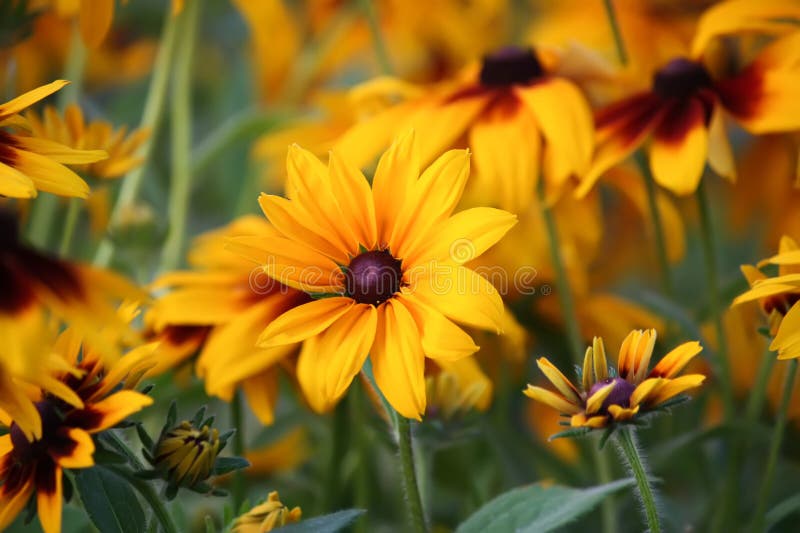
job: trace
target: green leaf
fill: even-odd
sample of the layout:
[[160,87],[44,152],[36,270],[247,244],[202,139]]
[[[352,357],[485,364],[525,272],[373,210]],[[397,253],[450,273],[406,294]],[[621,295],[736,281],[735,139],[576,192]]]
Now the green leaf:
[[800,510],[800,494],[794,494],[781,502],[771,509],[766,515],[766,521],[767,529],[784,519]]
[[561,438],[581,437],[586,435],[592,431],[592,428],[586,427],[573,427],[567,430],[551,435],[547,440],[550,441]]
[[634,484],[634,479],[623,479],[607,484],[584,489],[578,489],[555,485],[547,487],[538,484],[517,488],[503,494],[486,504],[457,528],[456,533],[476,533],[510,531],[533,533],[541,533],[553,530],[564,525],[590,511],[611,494]]
[[101,531],[105,533],[119,532],[126,533],[139,533],[146,530],[146,519],[145,514],[137,498],[128,482],[110,470],[98,465],[91,468],[76,471],[75,475],[76,487],[84,507],[94,525]]
[[241,457],[219,457],[214,464],[212,475],[217,476],[222,475],[237,470],[243,469],[249,467],[250,465],[249,461]]
[[357,509],[341,510],[334,513],[313,518],[293,524],[286,525],[278,530],[282,533],[334,533],[342,530],[350,525],[360,516],[365,513],[365,510]]

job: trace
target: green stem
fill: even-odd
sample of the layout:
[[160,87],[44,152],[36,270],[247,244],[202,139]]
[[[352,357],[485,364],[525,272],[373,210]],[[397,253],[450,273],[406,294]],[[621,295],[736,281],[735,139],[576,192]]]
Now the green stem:
[[714,324],[718,347],[711,362],[714,367],[721,393],[726,421],[732,420],[734,413],[734,401],[731,380],[731,374],[728,359],[728,348],[723,323],[722,309],[720,303],[716,250],[712,219],[710,202],[707,191],[706,180],[701,180],[697,190],[697,200],[700,212],[701,226],[701,234],[706,275],[706,282],[709,293],[710,302],[710,310]]
[[[152,153],[153,142],[156,135],[156,130],[161,117],[168,84],[172,67],[172,59],[177,33],[176,28],[179,17],[172,16],[170,6],[166,8],[165,22],[143,112],[140,127],[150,131],[151,135],[142,145],[138,154],[142,159],[142,164],[130,172],[123,178],[121,188],[109,221],[109,228],[113,228],[119,221],[124,211],[134,204],[139,193],[146,168]],[[101,242],[95,254],[94,265],[107,267],[111,262],[115,251],[115,245],[108,234]]]
[[[351,389],[350,397],[348,399],[350,420],[352,427],[355,452],[357,459],[355,478],[355,484],[354,503],[356,508],[369,509],[370,505],[369,448],[366,439],[367,420],[366,420],[364,392],[361,383],[356,383]],[[369,530],[367,516],[357,521],[353,528],[356,533],[365,533]]]
[[545,196],[545,187],[544,180],[540,178],[537,190],[541,212],[545,222],[551,258],[555,272],[558,296],[562,310],[563,319],[566,326],[573,363],[581,365],[584,355],[582,338],[579,327],[579,323],[572,295],[572,291],[561,252],[557,228],[551,207],[547,203]]
[[[242,457],[246,452],[245,435],[245,423],[241,395],[237,390],[233,396],[230,406],[231,423],[235,431],[232,442],[234,456]],[[238,512],[245,498],[245,483],[244,470],[236,470],[233,475],[232,494],[234,512]]]
[[767,464],[759,493],[758,501],[751,531],[762,531],[766,508],[772,488],[778,456],[782,443],[788,416],[788,408],[794,387],[794,382],[798,365],[798,359],[790,360],[784,383],[782,398],[773,430]]
[[639,453],[633,429],[624,427],[619,430],[615,440],[622,455],[626,461],[636,480],[638,489],[637,493],[645,513],[646,522],[649,528],[649,533],[660,533],[661,527],[654,492],[649,480],[648,475],[647,468],[643,459]]
[[667,299],[674,302],[674,291],[672,283],[664,229],[660,211],[658,207],[657,196],[657,188],[649,166],[643,154],[640,150],[635,157],[636,161],[644,180],[647,197],[648,207],[653,228],[657,258],[661,277],[662,292]]
[[[150,506],[157,520],[165,533],[178,533],[178,529],[172,520],[171,513],[167,510],[163,500],[148,481],[138,477],[133,473],[125,469],[117,467],[113,467],[114,471],[125,478],[140,494]],[[117,450],[124,454],[136,471],[144,470],[144,465],[121,438],[112,430],[104,433],[107,437],[113,441]]]
[[[602,531],[608,533],[619,531],[616,512],[615,498],[613,495],[608,497],[602,502],[601,507]],[[591,446],[592,456],[598,479],[601,484],[605,484],[610,483],[613,479],[607,454],[604,450],[600,450],[595,446]]]
[[752,423],[757,419],[763,408],[766,394],[766,390],[776,359],[773,353],[768,350],[762,357],[757,373],[756,380],[751,390],[745,412],[745,419],[748,424]]
[[407,515],[411,523],[411,529],[417,533],[427,533],[428,529],[423,510],[422,503],[418,486],[413,453],[410,421],[397,412],[396,418],[397,424],[397,433],[401,471],[405,493],[405,499]]
[[342,461],[347,449],[347,436],[351,426],[348,422],[348,413],[345,403],[339,402],[333,411],[330,422],[330,445],[325,474],[325,486],[324,497],[320,500],[321,507],[320,511],[324,513],[331,512],[340,505],[340,497],[343,488],[341,470]]
[[165,271],[177,268],[183,255],[186,233],[186,226],[191,188],[191,131],[192,127],[191,110],[191,78],[198,21],[199,0],[189,0],[180,16],[183,19],[175,55],[175,65],[170,104],[171,146],[172,155],[171,166],[171,182],[168,206],[169,228],[161,259],[161,270]]
[[59,256],[64,257],[68,256],[70,251],[71,246],[75,230],[82,206],[82,200],[74,198],[70,200],[65,218],[63,230],[59,247]]
[[612,0],[603,0],[604,5],[608,20],[612,31],[619,60],[622,65],[626,65],[628,62],[628,57],[621,31]]
[[382,33],[379,20],[376,11],[374,3],[370,0],[359,0],[360,6],[366,17],[373,43],[375,51],[382,74],[390,76],[393,72],[393,68]]

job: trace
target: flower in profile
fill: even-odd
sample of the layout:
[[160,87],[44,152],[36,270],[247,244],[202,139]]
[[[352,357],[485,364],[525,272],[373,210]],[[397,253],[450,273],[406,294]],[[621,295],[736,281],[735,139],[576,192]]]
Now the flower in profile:
[[269,493],[267,499],[244,514],[236,518],[233,522],[231,528],[231,533],[265,533],[281,527],[287,524],[299,522],[302,516],[302,512],[299,506],[290,509],[281,502],[277,490]]
[[279,370],[299,351],[299,344],[289,344],[268,348],[257,348],[256,342],[265,325],[293,307],[311,301],[310,297],[302,291],[281,284],[265,275],[260,267],[267,255],[243,256],[231,252],[248,243],[275,238],[279,234],[263,217],[245,216],[220,229],[204,234],[197,239],[188,257],[193,270],[166,273],[154,282],[155,289],[168,288],[167,292],[158,297],[146,319],[156,337],[162,344],[160,351],[164,357],[151,373],[160,373],[181,363],[199,350],[196,366],[197,374],[203,378],[207,393],[230,401],[237,387],[242,387],[251,409],[263,424],[272,424],[278,393]]
[[[773,338],[770,349],[778,352],[778,359],[791,359],[800,357],[800,306],[796,305],[800,298],[800,249],[795,240],[788,236],[782,236],[778,253],[758,263],[757,267],[746,265],[742,266],[742,270],[750,285],[750,289],[734,299],[732,306],[757,300],[768,319],[769,333]],[[776,276],[768,277],[759,269],[767,265],[777,265],[778,271]]]
[[472,410],[487,411],[492,398],[492,382],[483,372],[473,357],[467,357],[453,362],[443,361],[428,363],[434,368],[426,373],[427,397],[427,404],[426,417],[438,416],[446,420],[463,415]]
[[726,129],[726,117],[731,117],[744,129],[755,135],[800,129],[800,113],[796,112],[796,91],[800,78],[795,59],[800,43],[800,32],[791,33],[765,46],[751,62],[735,73],[717,71],[704,56],[712,37],[749,30],[780,31],[793,26],[786,22],[800,18],[800,8],[792,2],[745,2],[734,0],[712,7],[700,20],[689,57],[675,57],[654,73],[650,90],[635,94],[596,112],[597,149],[591,169],[585,176],[578,194],[587,192],[605,171],[623,160],[650,139],[648,150],[650,168],[657,183],[677,194],[689,194],[696,190],[707,162],[718,175],[735,180],[735,164]]
[[327,169],[315,156],[294,145],[287,160],[289,199],[262,194],[259,204],[278,234],[260,239],[231,239],[241,252],[249,247],[251,257],[260,258],[265,273],[282,283],[311,293],[315,298],[280,315],[266,327],[257,343],[264,348],[304,343],[297,362],[297,378],[309,403],[317,411],[326,411],[338,401],[370,355],[376,383],[389,402],[402,416],[419,419],[426,409],[425,359],[457,360],[478,350],[470,336],[453,322],[500,332],[504,308],[497,290],[487,280],[463,265],[493,245],[516,223],[515,215],[493,208],[472,208],[452,215],[469,175],[469,152],[462,150],[448,151],[423,172],[413,131],[396,140],[377,165],[372,187],[361,172],[332,150]]
[[40,524],[46,533],[58,533],[61,529],[62,499],[62,478],[64,469],[88,468],[94,465],[93,455],[95,448],[91,435],[101,432],[114,426],[132,414],[151,404],[152,398],[133,390],[147,367],[153,363],[155,344],[148,344],[132,350],[111,364],[106,364],[104,358],[73,329],[66,329],[49,349],[61,357],[70,370],[50,374],[62,385],[56,396],[44,389],[38,394],[34,405],[41,421],[41,433],[32,433],[19,424],[16,410],[5,413],[12,421],[7,435],[0,436],[0,529],[8,526],[24,507],[35,491]]
[[89,187],[76,173],[64,166],[94,163],[108,157],[104,150],[87,150],[75,149],[55,141],[30,135],[28,122],[18,114],[33,104],[64,87],[69,82],[62,80],[58,80],[39,87],[0,105],[0,195],[17,198],[31,198],[36,196],[39,190],[63,196],[78,197],[88,197]]
[[553,194],[560,192],[561,186],[573,176],[581,177],[589,170],[594,146],[594,133],[590,108],[580,89],[565,77],[561,76],[557,59],[538,49],[509,47],[485,56],[481,64],[471,64],[455,77],[430,87],[411,87],[398,80],[377,79],[357,91],[394,92],[399,86],[407,96],[405,100],[355,125],[338,140],[334,147],[344,159],[361,166],[369,162],[397,133],[413,127],[420,139],[422,163],[427,163],[447,149],[464,145],[463,137],[474,155],[475,185],[483,197],[505,209],[516,212],[526,207],[534,197],[541,166],[544,177]]
[[11,318],[16,317],[34,308],[45,310],[68,321],[70,325],[87,335],[95,347],[111,355],[118,354],[118,349],[108,343],[100,328],[114,328],[120,334],[129,330],[129,323],[117,314],[117,304],[124,299],[144,301],[146,295],[117,274],[104,270],[59,259],[38,251],[21,242],[16,218],[6,212],[0,212],[0,318]]
[[143,158],[137,154],[138,149],[150,135],[149,130],[141,129],[128,133],[126,126],[115,130],[109,122],[101,120],[87,121],[80,107],[74,104],[69,104],[61,116],[53,106],[46,106],[41,114],[29,109],[24,116],[27,121],[32,135],[37,138],[50,140],[77,150],[101,150],[107,153],[107,158],[85,165],[75,167],[96,178],[111,179],[120,177],[141,164]]
[[595,337],[592,346],[587,349],[580,377],[581,383],[580,389],[574,385],[553,365],[545,358],[540,358],[536,363],[558,392],[554,392],[537,386],[529,385],[523,393],[534,400],[545,404],[570,417],[569,425],[573,427],[602,428],[614,423],[625,422],[653,411],[688,390],[699,386],[705,379],[704,375],[692,374],[676,377],[683,369],[702,349],[697,341],[683,343],[664,356],[652,370],[648,371],[656,339],[656,330],[633,330],[622,343],[618,359],[618,373],[608,366],[603,339]]

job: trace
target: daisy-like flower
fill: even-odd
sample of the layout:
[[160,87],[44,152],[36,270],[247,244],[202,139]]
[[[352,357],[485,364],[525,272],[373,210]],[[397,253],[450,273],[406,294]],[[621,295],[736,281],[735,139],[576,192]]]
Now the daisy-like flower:
[[[731,305],[737,305],[751,301],[758,301],[768,320],[770,334],[773,338],[770,349],[778,352],[778,359],[792,359],[800,356],[800,306],[796,305],[800,298],[800,249],[795,240],[788,236],[783,236],[780,242],[779,253],[760,262],[757,266],[743,265],[742,270],[750,285],[750,289],[736,298]],[[770,278],[758,269],[767,265],[777,265],[778,271],[776,276]]]
[[251,510],[235,519],[231,527],[231,533],[265,533],[281,527],[285,525],[300,521],[302,514],[301,507],[295,507],[290,509],[280,501],[279,495],[277,491],[272,491],[268,496],[266,500],[252,508]]
[[0,105],[0,195],[18,198],[31,198],[36,196],[39,190],[63,196],[80,197],[88,197],[90,187],[75,173],[63,164],[76,165],[93,163],[108,157],[104,150],[82,150],[73,148],[52,140],[30,135],[28,122],[18,114],[31,105],[57,91],[69,82],[62,80],[58,80],[28,92]]
[[597,148],[595,159],[578,192],[584,195],[604,172],[627,157],[649,139],[648,152],[651,171],[657,183],[677,194],[689,194],[696,190],[707,162],[718,175],[735,180],[735,163],[726,130],[726,121],[731,118],[747,131],[756,135],[800,129],[800,110],[796,96],[800,81],[800,72],[796,58],[800,43],[800,31],[780,38],[763,48],[749,64],[736,73],[718,73],[705,61],[704,54],[712,37],[752,29],[779,31],[791,26],[784,19],[800,19],[800,8],[797,3],[781,1],[745,2],[736,0],[715,6],[701,18],[690,55],[673,59],[654,73],[650,90],[635,94],[598,111],[595,116]]
[[146,299],[146,295],[123,278],[109,271],[69,262],[53,257],[29,247],[19,240],[17,222],[13,216],[6,212],[0,212],[0,318],[14,318],[34,308],[45,310],[65,319],[74,327],[89,336],[94,345],[110,355],[117,354],[118,350],[111,346],[99,332],[98,325],[113,328],[119,333],[129,331],[128,323],[117,315],[117,304],[124,299],[139,300]]
[[138,149],[149,136],[149,131],[145,129],[136,130],[129,134],[125,126],[115,130],[111,124],[106,121],[87,121],[80,107],[74,104],[69,104],[62,115],[52,106],[46,106],[41,114],[29,109],[24,115],[33,136],[42,139],[48,139],[78,150],[101,150],[107,153],[107,158],[84,166],[76,167],[94,177],[104,179],[111,179],[120,177],[141,164],[142,158],[137,153]]
[[[422,162],[427,163],[449,148],[468,145],[474,155],[475,185],[482,196],[515,213],[527,206],[534,196],[541,164],[544,176],[555,193],[572,176],[582,177],[589,169],[594,146],[592,118],[589,106],[579,88],[566,78],[559,75],[558,57],[540,50],[508,47],[486,56],[481,63],[468,66],[455,78],[427,88],[404,86],[406,100],[357,124],[343,135],[333,147],[347,160],[363,167],[388,144],[396,133],[414,127],[420,140]],[[358,91],[394,91],[405,84],[397,80],[378,79]]]
[[528,385],[524,395],[549,406],[570,417],[570,425],[574,427],[601,428],[617,422],[624,422],[657,408],[662,404],[686,391],[697,387],[703,383],[705,376],[700,374],[692,374],[676,377],[683,369],[702,349],[698,342],[692,341],[678,346],[661,359],[652,370],[648,371],[656,339],[656,330],[634,330],[624,339],[619,352],[617,374],[608,366],[602,338],[595,337],[592,347],[587,348],[582,369],[580,389],[574,385],[546,358],[540,358],[536,364],[558,391],[554,392],[537,386]]
[[435,368],[426,376],[427,392],[428,397],[426,416],[439,416],[446,420],[466,413],[474,409],[482,412],[488,409],[492,399],[492,382],[472,357],[468,357],[451,362],[441,361],[437,363],[428,363]]
[[88,468],[94,465],[93,455],[95,448],[91,435],[113,427],[130,415],[151,404],[153,399],[132,390],[146,369],[153,363],[155,344],[145,345],[131,351],[110,365],[106,365],[98,352],[82,341],[81,336],[74,330],[68,328],[50,348],[75,370],[53,375],[70,394],[68,399],[41,391],[34,406],[41,420],[41,433],[37,436],[32,435],[19,424],[14,411],[6,413],[12,417],[9,433],[0,437],[0,529],[9,525],[24,507],[35,491],[40,524],[46,533],[58,533],[61,529],[62,501],[62,477],[64,469]]
[[263,217],[245,216],[220,229],[199,237],[188,259],[194,270],[167,273],[154,282],[155,288],[170,288],[168,292],[159,297],[146,318],[157,339],[162,341],[164,358],[151,373],[159,373],[177,365],[200,349],[196,366],[197,372],[204,380],[207,393],[230,401],[237,387],[242,388],[254,413],[265,424],[272,424],[278,392],[279,368],[290,364],[291,357],[297,354],[299,347],[297,343],[265,348],[256,347],[256,343],[265,325],[292,307],[308,302],[312,299],[304,292],[281,284],[265,275],[259,266],[262,258],[243,257],[225,248],[229,246],[236,250],[253,242],[273,240],[280,235]]
[[286,312],[270,323],[258,339],[259,346],[269,348],[303,342],[297,365],[298,380],[311,406],[320,412],[330,408],[343,395],[369,355],[377,384],[391,405],[404,417],[420,419],[426,408],[425,359],[457,360],[478,350],[470,336],[452,321],[499,332],[504,309],[499,293],[486,279],[462,265],[495,244],[516,222],[515,215],[492,208],[473,208],[452,215],[469,175],[469,152],[462,150],[448,151],[420,175],[420,154],[412,131],[397,140],[379,161],[371,188],[361,172],[332,150],[327,169],[315,156],[296,146],[291,147],[287,164],[289,198],[261,195],[259,204],[279,235],[257,239],[231,239],[241,249],[249,245],[251,257],[259,259],[269,277],[313,294],[316,299]]

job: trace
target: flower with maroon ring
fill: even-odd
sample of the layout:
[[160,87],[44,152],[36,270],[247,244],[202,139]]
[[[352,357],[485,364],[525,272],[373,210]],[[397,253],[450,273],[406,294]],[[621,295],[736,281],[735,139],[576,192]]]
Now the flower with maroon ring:
[[581,389],[574,385],[551,363],[545,358],[540,358],[536,363],[558,392],[531,385],[524,391],[525,395],[547,405],[570,417],[569,425],[573,427],[604,428],[610,424],[625,422],[655,409],[686,391],[702,384],[706,377],[697,373],[676,377],[681,371],[702,349],[697,341],[684,343],[667,354],[652,370],[648,371],[656,339],[656,330],[632,330],[621,345],[618,360],[618,373],[608,366],[603,340],[595,336],[592,346],[587,348],[581,373]]
[[111,364],[104,364],[105,359],[91,346],[82,342],[81,336],[74,329],[66,329],[49,348],[63,360],[65,371],[53,372],[49,377],[60,386],[53,388],[58,395],[43,390],[34,406],[41,423],[41,432],[33,434],[18,423],[16,411],[4,413],[12,420],[8,434],[0,436],[0,530],[9,525],[27,504],[35,492],[39,519],[45,533],[57,533],[61,531],[63,470],[93,467],[95,446],[91,436],[116,425],[132,414],[151,404],[152,398],[133,390],[146,369],[154,363],[156,343],[147,344],[132,350]]
[[714,74],[703,56],[709,43],[716,36],[752,30],[778,32],[791,31],[790,21],[800,19],[800,6],[789,2],[743,2],[734,0],[711,7],[699,21],[691,56],[674,58],[654,73],[650,90],[635,94],[597,111],[595,118],[597,148],[592,165],[578,190],[579,195],[587,193],[607,170],[621,162],[650,139],[647,147],[650,169],[656,182],[676,194],[689,194],[695,192],[707,162],[716,173],[731,180],[736,178],[735,162],[724,123],[731,118],[747,131],[755,135],[800,130],[800,74],[795,61],[800,44],[800,31],[777,39],[763,48],[754,60],[734,74]]
[[366,166],[395,135],[412,127],[420,139],[422,161],[425,165],[447,149],[468,146],[473,154],[475,171],[472,186],[484,202],[519,214],[533,201],[540,172],[548,185],[548,193],[556,195],[571,178],[580,177],[589,170],[594,146],[591,110],[581,90],[561,72],[561,59],[546,49],[506,47],[485,56],[481,62],[468,65],[457,76],[432,86],[412,87],[402,81],[379,78],[354,89],[356,94],[396,96],[399,91],[406,99],[354,125],[337,140],[333,148],[346,159],[362,167]]

